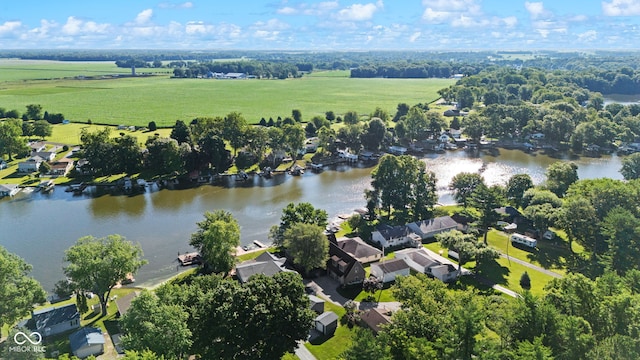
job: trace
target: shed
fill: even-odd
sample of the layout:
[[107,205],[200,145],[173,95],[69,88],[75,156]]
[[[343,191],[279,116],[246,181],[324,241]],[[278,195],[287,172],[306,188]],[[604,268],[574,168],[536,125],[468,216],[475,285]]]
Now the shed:
[[69,336],[71,350],[74,356],[81,358],[85,358],[94,355],[102,354],[104,350],[105,339],[100,328],[92,327],[85,327],[73,333]]
[[330,336],[334,334],[338,324],[338,316],[333,312],[329,311],[323,313],[315,318],[314,322],[315,326],[315,329],[324,335]]
[[314,311],[318,314],[320,314],[324,313],[325,301],[322,299],[314,295],[308,295],[310,302],[310,309]]

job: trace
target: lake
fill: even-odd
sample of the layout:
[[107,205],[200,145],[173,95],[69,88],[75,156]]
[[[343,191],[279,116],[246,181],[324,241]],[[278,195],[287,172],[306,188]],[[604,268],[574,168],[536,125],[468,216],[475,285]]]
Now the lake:
[[[33,265],[32,275],[41,282],[46,291],[51,291],[55,282],[63,278],[62,265],[65,250],[79,238],[88,235],[100,237],[116,233],[141,244],[148,263],[136,274],[137,284],[147,284],[175,275],[178,252],[192,251],[188,244],[190,236],[196,229],[196,222],[203,220],[203,212],[219,209],[230,211],[238,220],[241,227],[241,241],[244,246],[256,240],[266,242],[269,227],[278,223],[282,210],[288,203],[309,202],[318,208],[325,209],[331,217],[365,206],[364,192],[369,186],[372,167],[340,165],[317,174],[308,172],[301,176],[278,175],[270,179],[256,177],[246,182],[235,182],[231,176],[223,186],[208,185],[182,190],[158,189],[154,184],[145,193],[133,196],[103,194],[75,196],[58,186],[52,193],[20,193],[13,198],[0,200],[0,245],[17,254]],[[454,203],[446,187],[453,176],[460,172],[480,172],[488,184],[504,184],[511,175],[527,172],[537,184],[543,181],[547,165],[559,160],[572,160],[578,164],[578,171],[580,179],[604,177],[620,179],[620,158],[614,155],[597,158],[571,158],[564,156],[557,158],[539,154],[528,154],[518,150],[499,149],[499,154],[474,156],[461,150],[439,154],[430,154],[424,158],[427,168],[437,175],[440,204]]]

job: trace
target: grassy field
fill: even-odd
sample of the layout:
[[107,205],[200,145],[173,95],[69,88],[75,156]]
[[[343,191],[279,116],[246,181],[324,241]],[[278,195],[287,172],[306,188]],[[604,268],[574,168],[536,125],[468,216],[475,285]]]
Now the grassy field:
[[71,77],[83,74],[93,75],[130,71],[104,63],[56,63],[39,65],[15,62],[0,63],[0,107],[24,112],[27,104],[41,104],[45,110],[55,113],[63,113],[68,120],[85,122],[90,118],[93,122],[144,126],[153,120],[160,126],[174,125],[176,119],[189,120],[201,116],[223,116],[233,111],[241,112],[250,123],[257,123],[262,116],[266,119],[291,116],[291,109],[300,109],[304,120],[331,110],[339,115],[352,110],[362,114],[369,114],[378,106],[394,114],[398,103],[405,102],[409,104],[435,101],[438,97],[437,90],[450,85],[455,81],[448,79],[350,79],[345,72],[319,72],[299,79],[277,80],[234,80],[172,79],[165,75],[161,76],[91,80],[59,79],[64,75]]
[[[348,348],[355,333],[355,329],[350,328],[339,321],[338,327],[335,333],[332,337],[323,337],[304,344],[310,352],[319,360],[324,360],[335,359]],[[342,318],[346,312],[344,308],[334,304],[329,301],[325,301],[325,311],[332,311],[337,314],[339,318]]]

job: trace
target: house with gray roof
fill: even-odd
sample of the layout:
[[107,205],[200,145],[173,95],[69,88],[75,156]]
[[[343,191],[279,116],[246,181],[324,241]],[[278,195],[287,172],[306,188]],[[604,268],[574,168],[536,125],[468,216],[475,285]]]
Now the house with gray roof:
[[380,260],[382,257],[382,251],[370,245],[365,242],[359,237],[349,238],[344,237],[336,239],[336,245],[346,252],[348,253],[361,263],[365,264]]
[[434,277],[444,282],[449,282],[455,280],[457,276],[457,271],[455,267],[449,263],[446,263],[437,259],[433,256],[425,249],[421,247],[422,248],[413,248],[400,250],[395,252],[395,257],[399,259],[403,259],[411,269],[418,273],[426,274]]
[[365,311],[360,315],[360,322],[364,325],[370,329],[377,335],[383,326],[391,323],[391,316],[390,312],[384,309],[378,308],[372,308]]
[[330,277],[338,281],[343,286],[360,284],[364,281],[365,273],[363,265],[355,257],[344,250],[334,241],[329,241],[329,259],[327,263],[327,272]]
[[414,222],[406,225],[410,231],[420,236],[422,240],[433,238],[437,234],[448,231],[458,229],[459,224],[449,216],[444,216],[436,218]]
[[286,259],[277,257],[276,255],[272,254],[267,251],[252,260],[244,262],[236,266],[236,275],[241,284],[248,281],[251,276],[258,274],[262,274],[267,276],[271,276],[284,271],[290,271],[284,267]]
[[376,226],[376,230],[372,233],[372,241],[379,244],[385,248],[400,246],[409,247],[416,247],[420,246],[422,242],[422,238],[406,226],[393,226],[386,224],[381,224]]
[[410,268],[404,259],[391,259],[393,260],[388,260],[371,264],[370,269],[370,274],[377,279],[383,283],[391,282],[395,280],[397,276],[408,276],[410,273]]
[[19,186],[16,184],[0,184],[0,198],[8,196],[13,196],[19,192],[20,190]]
[[31,157],[25,161],[18,163],[18,172],[21,173],[29,173],[39,171],[39,168],[43,161],[45,161],[42,157],[38,156],[33,156]]
[[50,336],[62,333],[69,330],[80,328],[80,314],[75,304],[70,304],[59,307],[51,307],[32,312],[32,317],[27,324],[28,328],[39,333],[44,337]]
[[105,339],[100,328],[92,327],[85,327],[73,333],[69,336],[71,350],[74,356],[82,359],[91,356],[95,356],[103,353],[104,349]]

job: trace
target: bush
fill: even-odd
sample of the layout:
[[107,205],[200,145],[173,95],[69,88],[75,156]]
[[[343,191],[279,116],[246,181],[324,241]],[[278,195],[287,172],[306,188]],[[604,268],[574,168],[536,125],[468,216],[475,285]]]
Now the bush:
[[527,272],[525,271],[522,275],[520,279],[520,286],[525,290],[530,290],[531,286],[531,281],[529,276]]
[[155,121],[151,121],[148,123],[148,127],[149,131],[156,131],[157,129],[157,123],[156,125]]
[[68,145],[64,145],[62,148],[63,151],[65,152],[69,151],[69,149]]

